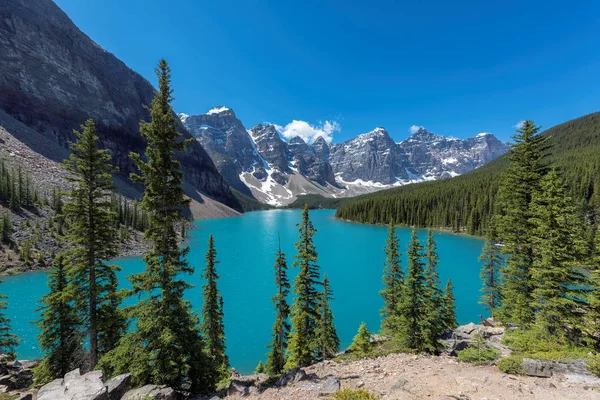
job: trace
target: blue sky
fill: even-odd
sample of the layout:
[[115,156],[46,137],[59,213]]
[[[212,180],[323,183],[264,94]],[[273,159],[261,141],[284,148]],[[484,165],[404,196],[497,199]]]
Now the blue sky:
[[248,0],[54,0],[77,25],[95,41],[155,84],[153,69],[160,57],[165,57],[172,67],[176,111],[198,115],[219,104],[232,107],[248,129],[256,123],[268,121],[284,126],[294,120],[304,121],[317,128],[329,120],[334,141],[339,142],[383,125],[396,140],[408,137],[410,125],[422,125],[432,132],[464,138],[486,131],[508,141],[518,120],[529,119],[547,127],[600,109],[600,4],[590,1],[555,2],[551,1],[380,1],[358,2],[332,0],[270,1]]

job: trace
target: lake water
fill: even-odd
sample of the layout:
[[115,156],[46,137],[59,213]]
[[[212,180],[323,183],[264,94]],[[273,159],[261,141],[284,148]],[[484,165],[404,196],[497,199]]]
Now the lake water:
[[[196,221],[196,229],[189,232],[190,262],[196,269],[196,274],[188,279],[196,286],[186,294],[196,310],[200,310],[202,301],[200,272],[203,267],[209,233],[214,234],[219,263],[217,267],[221,277],[218,284],[224,299],[225,325],[227,340],[227,351],[232,366],[244,373],[251,372],[260,359],[264,360],[270,338],[274,315],[271,297],[275,294],[274,273],[273,269],[279,234],[282,248],[287,257],[291,281],[298,271],[291,267],[295,253],[294,244],[298,237],[297,224],[301,219],[301,210],[273,210],[248,213],[241,217]],[[329,276],[335,296],[332,307],[338,332],[343,346],[349,345],[361,321],[365,321],[371,331],[378,331],[380,323],[379,311],[382,306],[380,294],[386,227],[363,225],[334,220],[332,210],[318,210],[309,212],[317,231],[314,237],[319,257],[318,262],[322,271]],[[435,233],[440,258],[439,275],[444,284],[451,277],[455,288],[458,323],[477,322],[484,311],[478,303],[480,285],[478,257],[484,243],[480,239],[445,233]],[[19,359],[39,358],[40,353],[36,338],[36,327],[30,322],[37,318],[36,301],[47,292],[45,272],[33,272],[4,278],[0,291],[9,297],[7,315],[11,318],[13,330],[23,339],[18,350]],[[124,269],[119,275],[121,286],[128,286],[127,275],[140,271],[145,267],[140,258],[125,258],[114,261]],[[403,254],[410,237],[410,228],[397,228]],[[426,234],[425,230],[418,232],[423,243]]]

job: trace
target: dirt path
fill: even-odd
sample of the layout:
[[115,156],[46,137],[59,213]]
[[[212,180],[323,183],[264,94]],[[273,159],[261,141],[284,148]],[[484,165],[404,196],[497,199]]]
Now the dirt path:
[[[306,368],[306,373],[315,373],[321,378],[331,374],[340,379],[342,388],[364,388],[384,399],[453,399],[488,400],[541,399],[539,400],[568,399],[579,400],[600,399],[600,381],[586,383],[573,381],[563,377],[542,378],[513,376],[502,373],[494,366],[475,366],[458,362],[447,356],[434,357],[405,354],[394,354],[385,357],[338,363],[327,361]],[[312,385],[302,382],[287,387],[268,389],[260,394],[251,394],[245,398],[275,399],[314,399],[320,397]]]

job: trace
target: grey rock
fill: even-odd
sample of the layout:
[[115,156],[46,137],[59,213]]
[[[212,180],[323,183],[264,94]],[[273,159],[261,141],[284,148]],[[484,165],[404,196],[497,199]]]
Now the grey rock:
[[227,396],[240,395],[248,395],[249,393],[249,385],[243,384],[245,383],[237,380],[231,380],[227,388]]
[[127,391],[131,380],[131,374],[125,374],[119,375],[109,380],[105,384],[107,390],[108,396],[108,400],[120,400]]
[[66,373],[64,379],[58,379],[40,388],[37,396],[37,400],[108,400],[108,395],[107,390],[102,380],[103,376],[101,371],[93,371],[81,376],[79,369]]
[[327,376],[319,382],[319,396],[326,396],[331,395],[335,393],[340,390],[341,385],[339,379],[333,376]]
[[498,157],[508,151],[509,146],[497,139],[493,134],[483,133],[465,140],[449,138],[429,132],[423,128],[419,128],[410,137],[398,144],[401,149],[407,157],[410,171],[416,175],[437,179],[442,179],[468,172]]
[[140,388],[129,391],[125,393],[121,400],[175,400],[175,394],[174,390],[164,385],[147,385]]
[[274,385],[278,387],[286,386],[293,383],[298,383],[304,381],[310,380],[311,381],[318,380],[318,376],[314,373],[310,374],[307,374],[306,371],[300,368],[294,368],[287,371],[280,376]]
[[264,167],[260,156],[253,146],[251,138],[242,123],[236,116],[233,110],[222,106],[218,106],[203,114],[188,116],[179,115],[183,124],[209,154],[221,174],[231,186],[247,195],[251,195],[249,189],[239,178],[240,172],[252,172],[255,168]]
[[377,182],[386,185],[391,185],[399,179],[409,179],[406,169],[407,157],[392,139],[384,128],[379,127],[372,131],[340,144],[334,144],[329,147],[329,162],[335,175],[339,177],[346,182],[353,182],[357,180]]
[[391,390],[396,391],[400,391],[404,390],[405,385],[409,382],[406,379],[400,378],[392,385]]
[[558,361],[542,360],[528,358],[524,358],[521,365],[526,375],[538,377],[565,376],[570,382],[583,382],[598,383],[600,380],[587,369],[585,359],[579,359]]

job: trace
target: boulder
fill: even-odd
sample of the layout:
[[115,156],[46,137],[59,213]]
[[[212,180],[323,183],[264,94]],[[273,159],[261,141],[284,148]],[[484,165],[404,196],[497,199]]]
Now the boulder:
[[140,388],[129,391],[125,393],[121,400],[175,400],[175,393],[173,389],[164,385],[147,385]]
[[328,396],[333,394],[340,390],[341,385],[339,379],[333,376],[328,376],[320,381],[319,386],[319,396]]
[[131,380],[131,374],[123,374],[115,377],[106,382],[105,385],[107,389],[108,396],[108,400],[120,400],[127,391]]
[[93,371],[81,376],[79,368],[66,374],[64,379],[57,379],[42,387],[38,393],[37,400],[108,400],[108,394],[102,379],[103,375],[101,371]]
[[244,382],[237,380],[231,380],[228,387],[227,388],[227,396],[240,395],[244,396],[249,394],[249,385]]
[[539,359],[524,358],[521,365],[526,375],[545,378],[558,375],[567,377],[570,381],[585,381],[596,382],[599,378],[589,372],[584,359],[577,359],[560,361],[538,360]]

